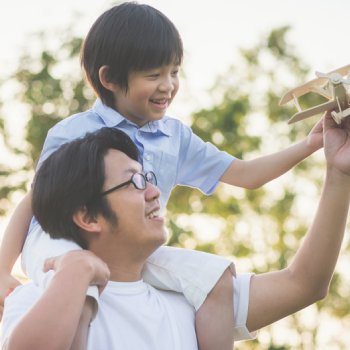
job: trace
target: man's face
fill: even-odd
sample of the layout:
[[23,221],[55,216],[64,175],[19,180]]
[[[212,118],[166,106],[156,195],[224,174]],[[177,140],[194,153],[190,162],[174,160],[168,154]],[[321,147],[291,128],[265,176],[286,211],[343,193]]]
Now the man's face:
[[[160,193],[157,187],[149,183],[144,190],[138,189],[131,183],[106,195],[106,197],[111,209],[117,215],[117,224],[113,225],[105,221],[105,230],[112,231],[112,238],[119,247],[123,247],[125,252],[130,256],[134,255],[141,258],[146,258],[156,249],[166,241],[167,236],[164,224],[164,220],[159,213],[160,208],[159,197]],[[105,167],[105,182],[103,188],[103,192],[130,179],[133,174],[142,172],[142,168],[140,164],[118,150],[109,150],[104,159]]]

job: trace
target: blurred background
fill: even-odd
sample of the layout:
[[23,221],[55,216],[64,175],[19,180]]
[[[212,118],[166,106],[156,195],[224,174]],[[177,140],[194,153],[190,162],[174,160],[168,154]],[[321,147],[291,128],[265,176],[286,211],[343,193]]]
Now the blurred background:
[[[324,2],[313,0],[305,2],[270,0],[219,0],[207,2],[194,0],[142,1],[166,13],[178,28],[184,42],[185,56],[181,74],[181,88],[168,113],[192,127],[196,134],[237,157],[247,159],[279,150],[306,137],[320,115],[290,126],[285,122],[296,112],[293,106],[279,107],[277,103],[285,91],[313,78],[316,70],[326,72],[350,63],[350,46],[348,42],[348,15],[350,11],[350,2],[339,0]],[[82,40],[95,19],[115,2],[96,0],[34,0],[0,0],[0,231],[4,231],[10,214],[29,188],[40,151],[48,129],[61,119],[90,107],[95,97],[83,79],[79,63],[79,51]],[[323,152],[319,151],[287,174],[258,190],[248,191],[221,185],[213,196],[207,197],[194,189],[178,188],[173,191],[168,207],[169,244],[216,253],[234,259],[238,271],[264,272],[283,268],[287,265],[300,243],[315,211],[325,171]],[[235,349],[350,349],[350,339],[347,335],[350,323],[349,232],[347,231],[338,265],[331,286],[329,295],[325,300],[260,331],[256,341],[236,343]],[[319,102],[320,97],[310,94],[301,99],[302,106],[307,107]],[[13,273],[22,274],[17,265]]]

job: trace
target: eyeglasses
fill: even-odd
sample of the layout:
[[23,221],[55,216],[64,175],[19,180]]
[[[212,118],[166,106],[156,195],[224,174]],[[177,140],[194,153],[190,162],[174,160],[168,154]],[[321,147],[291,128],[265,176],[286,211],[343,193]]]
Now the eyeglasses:
[[102,196],[106,195],[124,186],[128,185],[132,183],[136,189],[142,190],[146,189],[147,185],[147,183],[150,183],[155,186],[157,185],[157,179],[155,174],[151,171],[148,172],[144,174],[140,173],[135,173],[132,175],[130,180],[122,183],[107,190],[101,193],[101,197]]

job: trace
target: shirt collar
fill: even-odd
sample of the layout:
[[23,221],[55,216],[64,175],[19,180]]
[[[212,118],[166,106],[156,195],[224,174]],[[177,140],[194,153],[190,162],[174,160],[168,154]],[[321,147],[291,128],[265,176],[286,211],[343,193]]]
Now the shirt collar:
[[165,116],[164,118],[160,120],[154,121],[149,122],[142,127],[141,129],[142,131],[154,133],[159,132],[165,135],[166,136],[171,136],[171,132],[170,130],[164,121]]
[[104,104],[103,103],[100,99],[97,99],[94,104],[92,108],[94,112],[98,114],[99,116],[104,122],[107,127],[113,127],[117,126],[121,123],[126,120],[123,116],[113,109]]
[[[99,116],[104,122],[107,127],[115,127],[119,125],[123,122],[125,122],[129,124],[134,125],[139,128],[136,124],[132,123],[115,110],[111,108],[106,105],[98,98],[95,102],[92,108],[94,112],[98,114]],[[155,133],[158,131],[167,136],[171,136],[171,132],[164,121],[164,117],[162,120],[153,121],[149,122],[139,129],[144,132],[148,132]]]

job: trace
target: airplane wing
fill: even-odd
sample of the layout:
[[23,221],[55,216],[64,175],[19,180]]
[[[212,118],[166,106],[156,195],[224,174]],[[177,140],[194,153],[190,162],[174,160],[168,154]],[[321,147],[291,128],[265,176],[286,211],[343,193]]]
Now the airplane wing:
[[[316,78],[312,80],[287,92],[280,100],[279,105],[283,105],[288,102],[299,97],[304,95],[309,92],[314,92],[319,94],[329,99],[333,98],[331,97],[327,90],[322,88],[330,81],[326,78]],[[334,73],[338,73],[343,76],[347,74],[350,70],[350,65],[346,65],[330,72],[326,74],[328,75]]]
[[333,109],[337,107],[337,101],[333,100],[322,104],[305,110],[297,113],[292,116],[288,121],[288,125],[304,119],[323,112],[329,110]]

